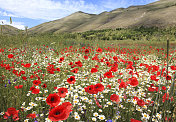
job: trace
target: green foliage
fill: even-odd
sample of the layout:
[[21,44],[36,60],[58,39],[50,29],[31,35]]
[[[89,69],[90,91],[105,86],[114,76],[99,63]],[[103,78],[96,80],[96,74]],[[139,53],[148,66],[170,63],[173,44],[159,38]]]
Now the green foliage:
[[152,41],[161,40],[165,40],[166,38],[165,34],[166,35],[174,40],[176,39],[176,29],[174,28],[163,28],[165,29],[155,27],[147,28],[146,28],[142,26],[138,28],[131,28],[126,29],[118,28],[114,30],[110,29],[102,30],[91,31],[80,33],[82,37],[88,40],[92,39],[107,40],[128,40],[126,39],[135,40],[141,40],[148,41],[148,40]]
[[46,45],[51,47],[52,48],[56,49],[60,49],[64,47],[75,46],[87,46],[88,44],[91,46],[97,45],[97,44],[101,47],[108,46],[106,45],[111,46],[112,43],[116,46],[120,44],[128,46],[135,43],[138,44],[144,44],[153,46],[158,46],[162,47],[168,38],[171,42],[171,43],[175,44],[176,36],[176,29],[175,27],[171,28],[161,28],[153,27],[149,28],[142,27],[134,28],[127,28],[129,29],[121,28],[113,29],[97,30],[93,30],[85,32],[79,33],[52,33],[32,34],[28,34],[28,35],[24,32],[23,34],[21,31],[16,35],[6,35],[4,34],[0,36],[0,41],[1,43],[0,48],[5,47],[15,47],[24,46],[25,42],[33,46],[37,46]]

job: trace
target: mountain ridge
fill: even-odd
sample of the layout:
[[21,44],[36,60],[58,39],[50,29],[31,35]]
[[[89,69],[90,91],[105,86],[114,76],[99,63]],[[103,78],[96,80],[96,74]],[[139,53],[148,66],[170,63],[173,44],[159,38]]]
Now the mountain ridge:
[[[0,33],[10,35],[15,35],[19,33],[21,31],[23,31],[19,29],[10,25],[0,25]],[[2,29],[2,33],[1,31]]]
[[33,27],[29,29],[29,33],[43,33],[50,32],[54,33],[67,32],[83,32],[93,30],[109,29],[122,28],[138,27],[141,26],[148,27],[152,27],[154,26],[159,27],[176,26],[176,14],[175,16],[176,10],[176,0],[161,0],[145,5],[131,6],[127,8],[118,8],[113,10],[109,12],[105,11],[99,14],[91,14],[80,11],[74,13],[70,15],[60,19],[40,24],[40,25]]

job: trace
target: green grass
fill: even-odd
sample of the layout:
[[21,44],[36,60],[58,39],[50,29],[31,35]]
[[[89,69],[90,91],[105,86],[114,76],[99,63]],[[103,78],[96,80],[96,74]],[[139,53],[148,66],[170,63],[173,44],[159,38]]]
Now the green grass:
[[64,47],[75,46],[87,46],[88,44],[91,46],[99,45],[99,47],[116,46],[116,47],[120,45],[122,47],[132,47],[136,45],[144,47],[146,46],[163,47],[166,45],[166,41],[170,39],[170,47],[173,48],[176,46],[176,29],[174,28],[167,28],[163,29],[155,28],[149,28],[139,27],[141,28],[125,29],[119,28],[115,30],[108,29],[104,30],[91,31],[80,33],[57,33],[59,34],[48,33],[32,35],[25,36],[27,35],[20,33],[16,35],[0,35],[0,41],[1,43],[0,48],[18,47],[23,46],[26,44],[28,44],[32,46],[37,46],[46,45],[52,48],[56,49],[60,49]]

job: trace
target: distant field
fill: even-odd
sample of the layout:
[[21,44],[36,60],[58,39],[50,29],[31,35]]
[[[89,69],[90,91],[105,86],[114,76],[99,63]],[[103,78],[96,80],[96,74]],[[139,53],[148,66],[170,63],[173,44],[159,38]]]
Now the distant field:
[[164,48],[168,39],[170,42],[170,47],[172,48],[176,47],[176,29],[174,28],[168,28],[164,29],[158,28],[149,28],[139,27],[141,28],[128,29],[124,29],[120,28],[115,30],[109,29],[103,30],[91,31],[80,33],[60,33],[56,34],[48,33],[41,34],[31,35],[26,36],[24,33],[20,32],[16,35],[8,36],[10,35],[1,35],[0,38],[1,43],[0,47],[7,47],[7,48],[11,47],[15,47],[24,46],[24,44],[28,44],[31,46],[37,46],[46,45],[50,47],[51,48],[60,49],[64,47],[73,46],[81,47],[86,46],[96,46],[97,44],[101,47],[113,46],[116,47],[120,46],[123,47],[129,47],[131,48],[138,45],[143,47],[147,46],[162,47]]

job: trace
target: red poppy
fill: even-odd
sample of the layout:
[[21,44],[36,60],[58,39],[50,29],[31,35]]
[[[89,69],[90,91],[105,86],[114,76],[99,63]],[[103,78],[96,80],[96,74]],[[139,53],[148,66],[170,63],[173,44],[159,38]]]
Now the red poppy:
[[77,67],[76,66],[76,65],[72,65],[71,68]]
[[96,51],[99,53],[102,53],[103,50],[100,48],[99,47]]
[[145,103],[142,99],[138,99],[137,102],[138,105],[140,106],[144,106],[145,104]]
[[95,68],[99,68],[99,66],[97,65],[95,65]]
[[12,67],[10,67],[9,63],[8,65],[4,64],[5,65],[5,69],[10,71]]
[[84,88],[86,93],[87,92],[90,94],[97,94],[98,92],[99,91],[95,90],[95,86],[93,85],[89,85],[91,86],[88,86]]
[[50,107],[54,107],[58,105],[60,102],[60,97],[55,93],[53,94],[49,94],[49,95],[46,100],[46,102],[49,106],[50,104]]
[[65,94],[69,92],[68,91],[67,88],[59,88],[58,91],[58,95],[63,98],[67,95]]
[[41,82],[40,80],[35,80],[34,79],[33,84],[37,86],[42,83]]
[[152,85],[148,88],[148,91],[154,92],[154,91],[158,92],[158,87],[154,86],[154,84],[150,84]]
[[159,66],[153,65],[152,68],[153,66],[153,71],[152,72],[158,71],[159,70]]
[[98,71],[97,68],[92,68],[91,71],[91,73],[94,73]]
[[137,78],[135,77],[131,77],[133,78],[129,78],[129,84],[135,87],[139,84]]
[[41,89],[37,89],[35,87],[32,91],[33,94],[39,94],[40,90]]
[[25,71],[20,71],[19,75],[20,74],[25,74]]
[[156,76],[155,75],[151,75],[151,80],[155,80],[156,78]]
[[32,65],[29,63],[28,63],[23,66],[27,68],[28,68]]
[[137,101],[139,100],[139,98],[135,96],[134,97],[133,99]]
[[113,71],[114,72],[118,71],[118,67],[116,66],[112,66],[114,67],[110,67],[112,68],[108,71]]
[[64,105],[60,105],[54,108],[49,112],[49,116],[48,117],[51,121],[55,121],[66,120],[69,116],[71,110],[68,110]]
[[73,65],[73,62],[71,62],[67,65]]
[[14,121],[18,121],[19,119],[19,118],[18,114],[16,114],[12,116],[12,118]]
[[64,106],[67,110],[71,111],[72,107],[72,104],[69,102],[65,102],[61,104],[63,105],[61,106]]
[[71,76],[71,77],[67,79],[67,82],[70,84],[74,84],[75,82],[76,81],[74,76]]
[[31,79],[34,78],[34,75],[31,75],[30,77]]
[[61,57],[59,62],[62,62],[64,59],[64,57]]
[[114,94],[113,93],[110,97],[111,101],[118,103],[120,100],[118,95]]
[[13,54],[9,54],[8,57],[9,58],[13,58],[15,56]]
[[166,90],[166,87],[164,86],[162,86],[162,90]]
[[[18,76],[18,71],[17,70],[13,70],[12,73]],[[20,77],[20,74],[19,75]]]
[[6,111],[3,117],[5,118],[3,119],[8,119],[9,116],[12,116],[12,119],[15,121],[19,120],[19,115],[18,117],[19,110],[14,109],[16,108],[11,107],[7,109],[7,113]]
[[[162,98],[162,102],[164,103],[166,99],[168,100],[169,100],[169,94],[168,92],[166,96],[166,93],[165,93]],[[166,97],[167,97],[167,98],[166,98]]]
[[107,62],[106,63],[106,64],[109,68],[111,65],[111,63],[109,61]]
[[22,85],[18,85],[20,86],[15,86],[16,89],[20,89],[24,86]]
[[104,86],[102,84],[98,83],[94,86],[94,87],[96,91],[101,92],[104,90]]
[[127,86],[126,82],[121,81],[120,86],[119,84],[119,89],[124,88],[128,87]]
[[33,118],[32,119],[36,118],[36,114],[29,114],[25,117],[29,118]]
[[16,108],[11,107],[7,109],[8,114],[11,116],[16,115],[14,114],[18,114],[19,110],[14,109]]
[[152,80],[158,81],[160,79],[156,79],[156,75],[151,75],[150,79],[151,77],[151,81]]
[[57,88],[58,87],[54,87],[55,91]]
[[48,72],[48,73],[53,74],[55,73],[53,72],[57,70],[55,69],[53,64],[48,64],[50,65],[46,67],[48,68],[46,68]]
[[173,70],[176,70],[176,66],[171,66],[172,71]]
[[44,84],[40,87],[46,88],[47,86],[48,85]]
[[149,86],[148,91],[154,92],[155,90],[155,88],[151,87],[150,88]]
[[24,76],[23,75],[22,79],[25,80],[28,78]]
[[143,122],[135,119],[134,119],[129,120],[132,122]]
[[60,72],[60,68],[55,69],[59,72]]
[[71,70],[71,72],[76,73],[79,71],[78,68],[74,68],[76,69]]
[[166,117],[165,118],[166,122],[168,119],[168,122],[171,120],[171,116],[169,119]]
[[36,63],[34,63],[34,65],[39,65]]
[[132,69],[133,71],[134,68],[132,64],[128,64],[126,69]]
[[114,61],[118,61],[118,60],[117,56],[115,56],[113,57]]
[[85,52],[85,54],[88,54],[89,53],[89,49],[86,49]]
[[107,71],[104,75],[104,77],[111,78],[115,76],[111,74],[113,73],[109,71],[108,73]]
[[88,59],[88,56],[84,56],[84,59]]
[[30,91],[31,91],[36,88],[33,86],[31,88],[30,86]]
[[166,80],[171,80],[171,76],[167,75],[169,76],[166,76]]
[[74,63],[79,67],[82,67],[82,63],[79,61]]

